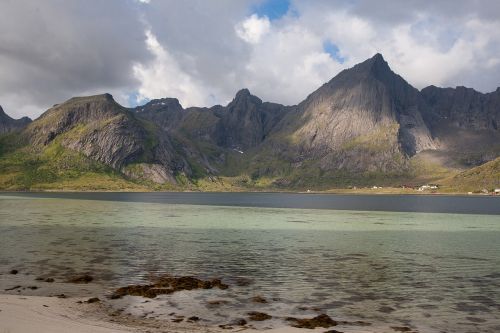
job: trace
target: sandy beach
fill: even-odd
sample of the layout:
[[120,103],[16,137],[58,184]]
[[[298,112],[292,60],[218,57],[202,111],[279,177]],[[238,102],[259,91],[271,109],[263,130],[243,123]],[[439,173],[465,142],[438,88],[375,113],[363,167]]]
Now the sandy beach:
[[5,333],[30,333],[41,332],[64,333],[68,332],[79,333],[109,333],[132,332],[134,331],[121,325],[109,323],[88,318],[82,313],[77,311],[74,306],[75,302],[69,299],[65,300],[52,297],[5,295],[0,295],[0,332]]
[[[197,332],[201,333],[236,332],[298,333],[305,332],[351,333],[372,333],[397,331],[388,326],[383,327],[365,322],[339,322],[329,327],[317,327],[313,329],[297,328],[284,320],[279,324],[272,320],[256,321],[248,318],[243,324],[233,322],[229,319],[225,322],[216,322],[199,319],[191,320],[191,314],[179,312],[161,316],[162,312],[169,312],[173,309],[163,308],[157,301],[153,302],[151,298],[127,295],[114,300],[109,289],[94,281],[82,283],[63,281],[59,278],[43,280],[27,273],[13,271],[9,273],[0,274],[0,305],[0,333],[119,333],[126,332],[163,333],[167,332],[176,333]],[[181,297],[191,297],[200,292],[199,290],[187,291],[180,290],[168,298],[178,294]],[[311,318],[315,315],[306,315],[301,317]]]
[[[227,329],[204,326],[193,323],[172,323],[165,321],[159,322],[145,322],[138,318],[118,318],[110,320],[105,320],[105,312],[101,312],[100,304],[88,304],[76,303],[82,299],[74,298],[62,299],[55,297],[10,295],[2,294],[0,298],[0,333],[96,333],[157,332],[171,332],[175,333],[188,332],[238,332],[242,331],[249,332],[286,333],[315,332],[328,332],[328,329],[307,330],[290,327],[284,327],[261,331],[243,328]],[[371,333],[368,331],[358,331],[356,333]]]

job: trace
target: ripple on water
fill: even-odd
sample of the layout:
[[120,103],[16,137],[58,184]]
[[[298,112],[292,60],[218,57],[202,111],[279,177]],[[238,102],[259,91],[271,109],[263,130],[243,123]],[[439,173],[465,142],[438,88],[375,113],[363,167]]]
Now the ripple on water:
[[[163,296],[145,304],[143,299],[128,300],[127,311],[149,312],[156,306],[172,312],[198,315],[205,320],[224,321],[234,318],[245,318],[248,311],[268,311],[273,317],[316,314],[312,307],[326,312],[335,318],[353,321],[357,318],[365,318],[370,322],[395,322],[437,332],[441,330],[465,332],[476,325],[484,332],[495,332],[500,323],[500,275],[499,271],[500,232],[490,218],[439,214],[380,213],[209,207],[79,201],[41,200],[23,201],[22,205],[13,200],[7,205],[0,200],[1,215],[0,230],[0,268],[7,270],[15,265],[37,274],[64,275],[92,271],[99,282],[108,287],[144,282],[153,274],[195,275],[206,279],[219,277],[232,286],[231,290]],[[255,304],[250,299],[256,295],[261,295],[269,300],[269,304]]]

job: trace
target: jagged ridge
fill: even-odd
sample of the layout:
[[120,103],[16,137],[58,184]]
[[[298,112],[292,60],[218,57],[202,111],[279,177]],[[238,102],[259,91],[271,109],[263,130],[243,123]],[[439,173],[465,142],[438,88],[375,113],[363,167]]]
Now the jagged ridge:
[[[423,151],[432,150],[441,155],[472,165],[493,159],[499,155],[500,89],[493,93],[483,94],[461,87],[455,89],[428,87],[420,92],[392,71],[382,55],[378,54],[372,58],[340,73],[296,106],[286,106],[262,101],[246,89],[240,90],[227,106],[218,105],[208,108],[193,107],[184,109],[176,98],[156,99],[133,109],[126,109],[115,102],[110,94],[73,98],[50,109],[32,123],[20,120],[16,129],[25,128],[21,135],[36,149],[41,150],[55,143],[114,169],[128,177],[161,183],[196,184],[197,179],[210,178],[213,182],[219,176],[250,175],[255,183],[262,179],[275,179],[276,186],[304,186],[311,183],[345,184],[339,177],[363,184],[372,175],[409,178],[413,174],[411,159]],[[0,111],[0,130],[14,121]],[[467,149],[480,157],[463,162],[463,153]],[[458,139],[463,133],[467,133],[466,140]],[[488,145],[486,150],[480,150],[486,141]]]

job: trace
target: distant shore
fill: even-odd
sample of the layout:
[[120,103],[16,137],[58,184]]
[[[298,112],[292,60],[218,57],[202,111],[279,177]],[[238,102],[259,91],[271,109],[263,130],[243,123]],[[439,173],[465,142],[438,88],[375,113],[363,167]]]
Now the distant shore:
[[437,190],[428,190],[420,191],[417,189],[393,187],[381,187],[373,188],[367,187],[354,189],[346,188],[339,188],[323,190],[296,190],[274,189],[236,189],[216,191],[194,190],[161,190],[157,191],[153,190],[145,190],[129,189],[119,191],[112,189],[106,189],[86,190],[69,188],[55,189],[42,189],[20,190],[0,189],[0,193],[55,193],[59,192],[64,193],[285,193],[308,194],[330,194],[375,195],[441,195],[486,196],[500,196],[499,193],[490,192],[486,193],[477,191],[473,192],[469,191],[456,191],[451,189]]
[[358,193],[346,192],[342,193],[324,192],[195,192],[77,192],[70,191],[64,192],[57,191],[38,192],[0,192],[5,197],[31,199],[42,198],[88,200],[166,204],[197,205],[270,208],[297,209],[314,209],[360,211],[410,212],[472,214],[500,214],[500,207],[497,201],[500,196],[484,195],[472,195],[436,193],[396,193],[386,192]]

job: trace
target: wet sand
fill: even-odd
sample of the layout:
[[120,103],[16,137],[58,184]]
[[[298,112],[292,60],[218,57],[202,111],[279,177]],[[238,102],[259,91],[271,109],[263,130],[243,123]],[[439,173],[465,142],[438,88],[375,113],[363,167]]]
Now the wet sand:
[[133,332],[130,328],[120,325],[97,320],[86,316],[75,308],[75,301],[71,299],[60,299],[52,297],[5,295],[0,295],[0,332],[4,333],[40,333],[44,332],[59,333],[65,333],[69,332],[76,333],[110,333]]
[[[65,333],[69,332],[76,333],[93,333],[160,332],[184,333],[189,332],[238,332],[242,331],[249,332],[264,332],[250,329],[235,328],[231,329],[221,329],[217,327],[204,326],[193,323],[172,323],[165,321],[144,321],[139,318],[125,318],[107,319],[99,304],[76,303],[85,299],[71,298],[63,299],[55,297],[11,295],[1,294],[0,299],[0,333]],[[263,331],[270,333],[324,332],[329,330],[325,329],[308,330],[289,327],[283,327]],[[360,333],[370,333],[367,331],[356,331]]]
[[249,320],[244,324],[232,324],[228,323],[221,325],[200,319],[192,320],[186,315],[174,315],[167,318],[158,316],[158,308],[154,306],[143,308],[138,312],[130,311],[138,305],[152,305],[151,298],[126,296],[116,300],[110,299],[110,290],[93,281],[85,283],[72,283],[59,279],[42,279],[16,270],[15,273],[0,273],[0,333],[119,333],[126,332],[173,333],[202,332],[206,333],[231,332],[245,332],[290,333],[313,332],[358,333],[378,333],[395,331],[387,327],[361,327],[346,323],[340,323],[329,328],[306,329],[293,327],[284,321],[282,325],[262,325],[263,322]]

